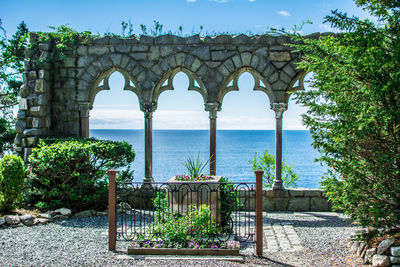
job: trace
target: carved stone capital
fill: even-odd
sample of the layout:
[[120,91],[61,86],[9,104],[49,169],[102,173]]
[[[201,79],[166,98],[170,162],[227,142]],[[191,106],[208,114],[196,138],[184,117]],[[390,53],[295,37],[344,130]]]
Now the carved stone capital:
[[82,102],[78,103],[79,107],[79,111],[81,119],[83,117],[89,117],[89,112],[93,107],[93,105],[89,102]]
[[149,103],[141,103],[140,105],[140,109],[141,111],[146,113],[150,113],[154,112],[157,108],[157,103],[153,101]]
[[283,112],[287,110],[287,103],[272,103],[271,105],[271,109],[275,111],[275,118],[277,119],[281,119],[283,114]]
[[205,110],[208,111],[209,111],[209,118],[212,119],[216,119],[217,117],[217,112],[221,110],[221,104],[218,102],[208,102],[206,103],[205,104]]

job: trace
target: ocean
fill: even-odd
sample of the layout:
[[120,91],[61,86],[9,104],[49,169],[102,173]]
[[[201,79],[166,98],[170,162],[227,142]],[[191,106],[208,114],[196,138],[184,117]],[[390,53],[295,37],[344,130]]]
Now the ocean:
[[[216,174],[226,177],[235,182],[255,182],[255,176],[249,161],[254,158],[255,151],[260,154],[266,149],[273,155],[275,151],[274,146],[274,130],[217,130],[217,137]],[[191,154],[199,154],[204,161],[208,159],[209,137],[209,130],[153,130],[153,176],[156,182],[165,182],[174,175],[185,173],[184,161]],[[299,130],[283,130],[283,157],[285,162],[292,166],[299,176],[295,188],[319,188],[321,179],[326,171],[326,167],[313,161],[321,155],[312,146],[312,139],[309,131]],[[131,167],[134,171],[134,181],[141,182],[144,176],[144,130],[90,130],[90,136],[100,139],[129,142],[133,147],[136,153],[136,157]],[[208,173],[208,167],[204,170]]]

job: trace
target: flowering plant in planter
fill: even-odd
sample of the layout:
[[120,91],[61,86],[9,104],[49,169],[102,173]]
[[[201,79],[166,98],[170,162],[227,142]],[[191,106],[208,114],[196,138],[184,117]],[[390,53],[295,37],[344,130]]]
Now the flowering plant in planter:
[[194,178],[186,174],[176,174],[174,177],[176,181],[201,181],[214,180],[215,178],[215,177],[202,174]]

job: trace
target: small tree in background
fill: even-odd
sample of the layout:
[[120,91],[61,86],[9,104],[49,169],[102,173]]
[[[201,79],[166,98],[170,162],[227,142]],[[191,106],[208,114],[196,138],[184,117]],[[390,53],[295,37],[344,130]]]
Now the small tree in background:
[[307,39],[295,34],[299,42],[296,46],[304,56],[300,66],[305,71],[314,73],[310,91],[297,93],[297,101],[309,108],[308,114],[303,115],[303,122],[311,131],[314,146],[322,155],[320,159],[330,168],[330,172],[323,182],[325,192],[336,209],[342,210],[364,226],[370,226],[380,228],[400,228],[400,50],[400,13],[397,1],[387,0],[357,0],[357,4],[362,6],[376,17],[377,23],[367,20],[362,20],[337,11],[326,17],[326,22],[345,33],[335,36],[326,36],[319,39]]
[[[264,170],[263,177],[264,182],[263,186],[267,188],[271,188],[273,184],[275,177],[275,158],[273,155],[269,154],[268,150],[265,150],[262,155],[257,157],[257,151],[254,156],[254,159],[249,161],[252,164],[253,170]],[[296,186],[296,182],[298,179],[297,173],[293,170],[293,166],[287,165],[283,160],[282,165],[282,180],[285,188],[286,187]]]

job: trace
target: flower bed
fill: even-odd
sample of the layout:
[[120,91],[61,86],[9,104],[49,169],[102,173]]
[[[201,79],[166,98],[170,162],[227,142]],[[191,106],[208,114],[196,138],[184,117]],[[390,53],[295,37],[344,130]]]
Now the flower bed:
[[156,241],[145,240],[141,241],[134,241],[128,248],[128,254],[133,255],[220,255],[218,256],[227,255],[239,255],[240,245],[239,241],[215,242],[208,242],[206,241],[202,243],[194,242],[190,242],[186,244],[179,244],[165,243],[161,240]]
[[185,181],[189,182],[194,181],[203,181],[214,180],[217,178],[214,176],[209,176],[202,174],[201,175],[194,178],[189,175],[185,174],[177,174],[173,177],[175,180],[176,181]]

